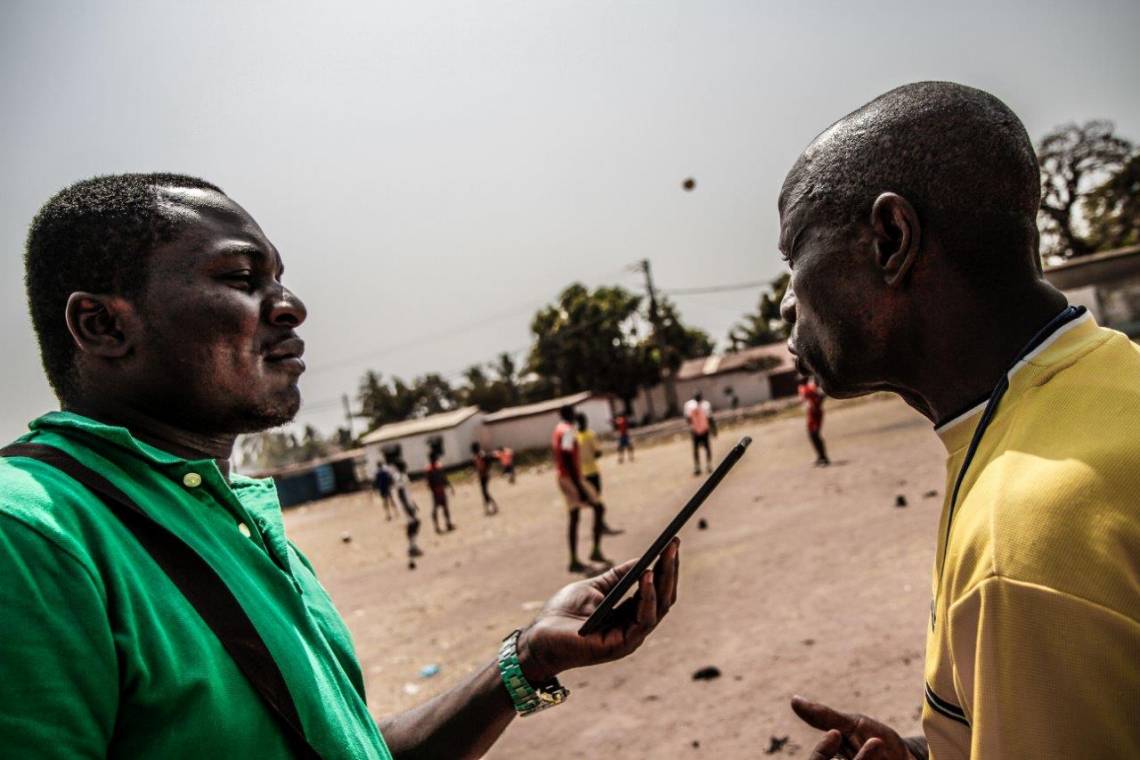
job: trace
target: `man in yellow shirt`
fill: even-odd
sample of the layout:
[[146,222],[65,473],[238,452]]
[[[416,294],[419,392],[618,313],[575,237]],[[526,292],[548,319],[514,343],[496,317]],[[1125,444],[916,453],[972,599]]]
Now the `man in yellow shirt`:
[[1041,194],[1037,161],[1023,126],[1010,109],[988,93],[951,83],[923,82],[894,89],[831,126],[804,151],[786,179],[780,196],[781,248],[793,272],[781,312],[792,327],[791,347],[801,370],[814,372],[828,396],[849,397],[877,390],[892,390],[932,421],[947,450],[947,495],[940,522],[927,633],[922,736],[904,739],[883,723],[796,697],[792,707],[807,723],[827,731],[810,758],[930,758],[956,760],[1140,757],[1140,349],[1121,334],[1099,327],[1083,308],[1071,307],[1042,277],[1035,220]]
[[579,447],[579,458],[581,472],[585,479],[593,485],[595,491],[600,494],[602,489],[599,469],[596,461],[601,455],[595,432],[589,428],[587,416],[583,413],[577,413],[577,419],[578,431],[577,436]]
[[[588,419],[584,413],[578,413],[577,417],[579,453],[579,461],[581,473],[584,479],[592,485],[594,490],[599,496],[602,492],[602,484],[597,461],[602,455],[595,432],[589,428]],[[619,535],[625,531],[611,528],[605,520],[603,511],[601,531],[603,535]]]

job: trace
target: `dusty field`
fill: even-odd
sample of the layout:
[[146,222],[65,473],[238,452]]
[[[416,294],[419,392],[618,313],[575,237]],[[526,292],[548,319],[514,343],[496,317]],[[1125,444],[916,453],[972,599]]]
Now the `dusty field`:
[[[722,453],[745,432],[755,439],[752,449],[703,509],[707,531],[690,524],[682,534],[682,582],[677,606],[642,650],[624,662],[566,674],[562,680],[574,694],[565,706],[512,725],[489,757],[603,758],[762,757],[773,735],[792,739],[776,756],[805,756],[813,732],[800,724],[786,703],[797,692],[874,715],[909,733],[918,729],[924,628],[928,612],[930,566],[944,484],[943,451],[928,423],[897,401],[877,401],[829,411],[823,431],[835,466],[816,470],[801,418],[786,418],[724,430],[713,446]],[[360,494],[294,510],[285,517],[290,535],[307,552],[354,634],[374,715],[400,710],[444,689],[493,657],[502,636],[530,620],[540,602],[566,581],[565,512],[549,470],[524,473],[513,487],[498,479],[491,487],[503,511],[495,518],[484,518],[475,484],[462,484],[452,503],[457,532],[436,537],[426,519],[421,544],[426,554],[415,571],[407,570],[402,522],[385,522],[379,501]],[[604,494],[615,524],[628,532],[605,543],[607,555],[622,559],[637,555],[694,489],[688,441],[680,439],[639,450],[636,463],[619,465],[611,454],[601,460]],[[715,664],[724,675],[713,681],[692,681],[694,670]],[[434,662],[442,671],[434,678],[420,679],[420,668]],[[416,490],[422,512],[431,505],[425,491]],[[899,493],[908,498],[908,508],[894,507]],[[354,539],[346,545],[339,537],[347,529]]]

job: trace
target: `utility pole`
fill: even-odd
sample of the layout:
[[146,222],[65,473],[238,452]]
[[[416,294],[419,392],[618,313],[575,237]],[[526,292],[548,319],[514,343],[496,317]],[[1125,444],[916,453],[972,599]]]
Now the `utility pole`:
[[343,406],[350,440],[355,438],[354,432],[353,417],[351,411],[350,402],[348,394],[344,393],[342,396],[342,402]]
[[649,259],[643,259],[635,266],[644,273],[649,301],[649,318],[653,326],[654,339],[660,354],[663,365],[663,378],[666,406],[666,417],[676,416],[679,412],[679,407],[675,383],[672,369],[668,365],[669,356],[661,321],[651,270],[651,265]]

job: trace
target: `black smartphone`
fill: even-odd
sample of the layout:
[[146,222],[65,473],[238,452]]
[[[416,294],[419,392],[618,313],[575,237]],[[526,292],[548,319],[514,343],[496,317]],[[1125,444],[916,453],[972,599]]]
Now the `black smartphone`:
[[744,454],[751,441],[750,437],[744,436],[733,448],[701,486],[695,494],[673,519],[633,567],[606,596],[601,603],[579,630],[579,635],[586,636],[602,628],[618,603],[630,589],[636,584],[643,573],[664,550],[670,541],[681,529]]

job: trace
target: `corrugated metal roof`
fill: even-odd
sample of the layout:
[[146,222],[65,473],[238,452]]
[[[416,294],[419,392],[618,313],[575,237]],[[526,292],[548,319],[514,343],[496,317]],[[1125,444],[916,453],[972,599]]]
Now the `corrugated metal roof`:
[[566,405],[572,405],[584,402],[594,396],[590,391],[583,392],[532,404],[506,408],[485,416],[483,421],[487,424],[491,424],[507,420],[555,411]]
[[1117,249],[1108,250],[1068,259],[1060,263],[1045,267],[1044,272],[1047,278],[1052,273],[1081,268],[1087,266],[1094,265],[1100,262],[1136,256],[1140,256],[1140,244]]
[[676,380],[685,380],[721,374],[734,371],[759,371],[762,364],[773,358],[779,362],[763,370],[768,371],[779,369],[785,365],[791,367],[793,363],[785,341],[761,346],[753,347],[730,353],[690,359],[683,362],[676,375]]
[[386,424],[368,433],[360,439],[362,444],[373,444],[413,435],[440,431],[452,428],[466,421],[481,410],[476,406],[469,406],[427,417]]

